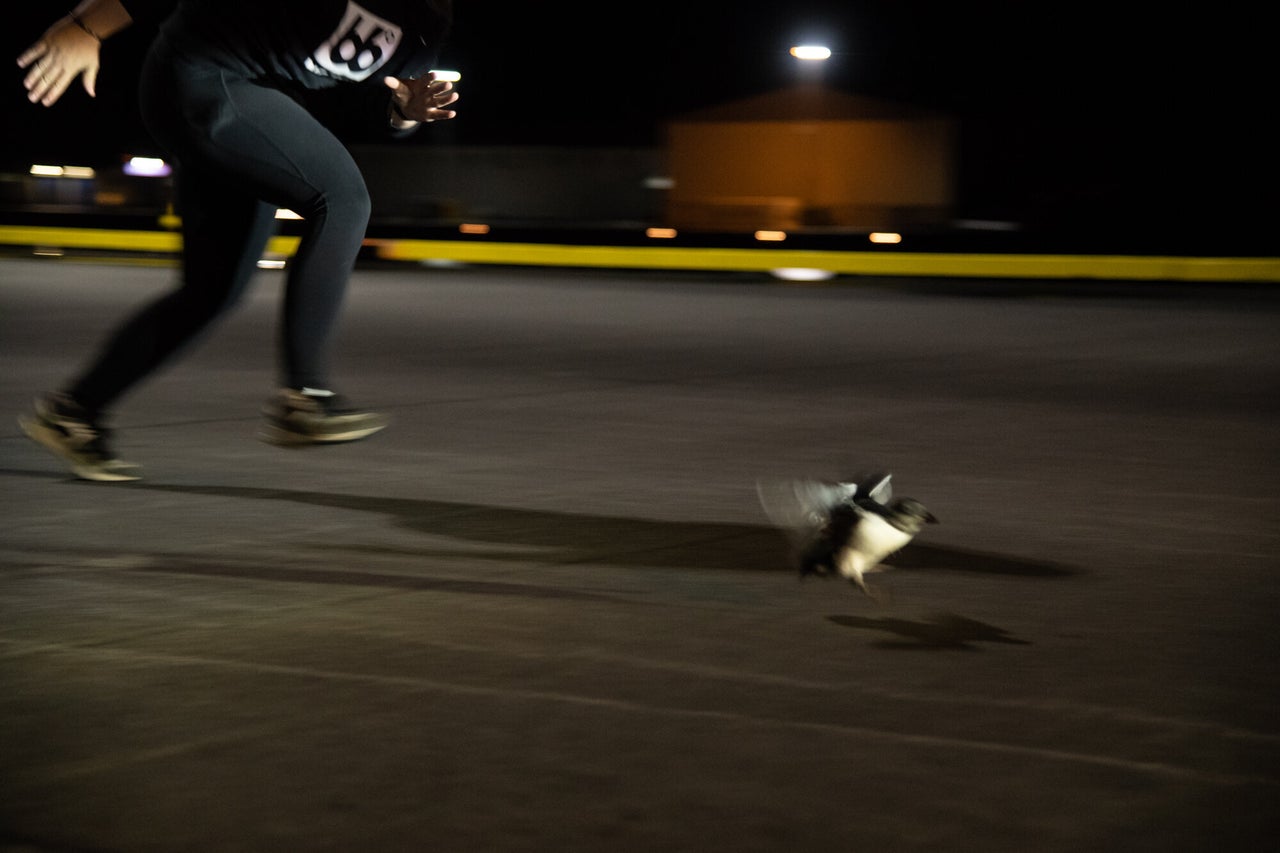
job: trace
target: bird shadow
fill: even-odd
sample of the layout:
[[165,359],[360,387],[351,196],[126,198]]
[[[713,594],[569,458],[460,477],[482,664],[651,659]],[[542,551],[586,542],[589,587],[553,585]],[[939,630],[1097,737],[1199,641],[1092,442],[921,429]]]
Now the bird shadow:
[[977,650],[974,643],[993,643],[1017,645],[1030,645],[1029,641],[1018,639],[1005,630],[976,620],[950,613],[939,613],[919,621],[896,618],[873,618],[842,614],[827,617],[829,621],[841,626],[885,633],[898,638],[878,641],[872,645],[877,648],[892,650]]

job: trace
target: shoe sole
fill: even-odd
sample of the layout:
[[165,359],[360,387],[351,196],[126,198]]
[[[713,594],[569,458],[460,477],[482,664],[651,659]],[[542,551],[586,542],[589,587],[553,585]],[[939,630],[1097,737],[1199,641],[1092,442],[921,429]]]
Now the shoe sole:
[[25,435],[66,462],[76,476],[82,479],[99,482],[118,482],[135,481],[141,479],[139,475],[123,473],[119,471],[114,471],[89,463],[77,457],[61,443],[59,433],[34,420],[20,416],[18,420],[18,425]]
[[386,424],[321,435],[299,433],[271,424],[259,428],[258,437],[261,441],[280,447],[298,448],[308,446],[347,443],[364,439],[384,429]]

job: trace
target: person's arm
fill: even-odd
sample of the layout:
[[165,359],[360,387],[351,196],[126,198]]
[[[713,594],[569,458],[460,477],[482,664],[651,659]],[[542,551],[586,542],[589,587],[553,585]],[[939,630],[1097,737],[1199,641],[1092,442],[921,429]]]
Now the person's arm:
[[96,96],[95,85],[100,62],[100,42],[131,25],[133,19],[119,0],[84,0],[68,14],[54,23],[40,38],[17,58],[19,68],[30,69],[23,81],[30,101],[48,107],[57,102],[76,78],[82,76],[85,90],[91,97]]

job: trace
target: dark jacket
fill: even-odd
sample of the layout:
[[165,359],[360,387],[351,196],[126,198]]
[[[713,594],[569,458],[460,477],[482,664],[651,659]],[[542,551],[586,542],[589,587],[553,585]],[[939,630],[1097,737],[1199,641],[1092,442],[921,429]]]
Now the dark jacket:
[[328,125],[341,132],[386,128],[390,93],[382,81],[386,75],[413,79],[432,69],[451,24],[452,0],[167,0],[121,0],[132,17],[142,23],[159,23],[159,36],[170,54],[188,63],[213,65],[267,86],[288,91]]

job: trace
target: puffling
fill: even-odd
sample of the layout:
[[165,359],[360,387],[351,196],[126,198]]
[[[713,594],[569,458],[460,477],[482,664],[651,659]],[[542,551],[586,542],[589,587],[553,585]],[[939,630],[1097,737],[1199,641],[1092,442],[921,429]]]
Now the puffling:
[[891,474],[880,473],[835,483],[801,479],[770,485],[758,484],[758,492],[763,507],[774,523],[788,531],[795,547],[801,576],[837,574],[859,587],[867,596],[876,597],[867,586],[864,575],[885,569],[881,562],[908,544],[928,524],[937,523],[937,518],[919,501],[912,498],[891,498]]

